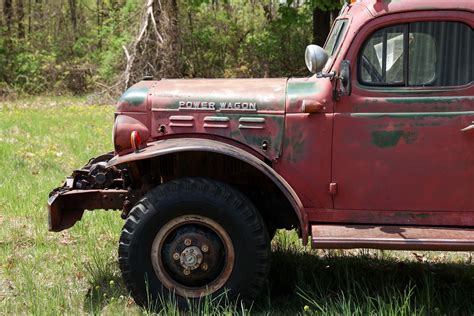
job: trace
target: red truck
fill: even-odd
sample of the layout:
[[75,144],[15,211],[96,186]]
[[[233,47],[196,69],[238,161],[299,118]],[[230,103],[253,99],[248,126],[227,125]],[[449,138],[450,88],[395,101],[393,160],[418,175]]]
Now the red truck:
[[306,78],[258,79],[194,79],[141,81],[126,91],[118,102],[113,130],[114,151],[90,160],[86,166],[73,172],[63,186],[52,191],[49,200],[49,231],[60,231],[74,225],[88,209],[119,209],[125,222],[119,241],[119,263],[125,283],[138,304],[146,304],[147,292],[155,299],[162,294],[175,293],[180,301],[226,292],[230,298],[254,298],[263,286],[269,270],[271,257],[270,241],[277,229],[297,229],[304,245],[310,242],[313,248],[357,248],[474,251],[474,32],[474,1],[410,1],[361,1],[345,6],[335,21],[324,47],[309,45],[304,58],[312,76]]

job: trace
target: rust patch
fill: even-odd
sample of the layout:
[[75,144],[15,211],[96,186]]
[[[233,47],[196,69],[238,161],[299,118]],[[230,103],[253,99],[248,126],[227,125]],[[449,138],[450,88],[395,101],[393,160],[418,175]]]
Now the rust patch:
[[128,194],[128,190],[73,190],[59,193],[49,198],[48,203],[48,212],[49,230],[57,232],[71,227],[82,218],[83,212],[87,209],[91,210],[96,209],[122,209],[125,201]]

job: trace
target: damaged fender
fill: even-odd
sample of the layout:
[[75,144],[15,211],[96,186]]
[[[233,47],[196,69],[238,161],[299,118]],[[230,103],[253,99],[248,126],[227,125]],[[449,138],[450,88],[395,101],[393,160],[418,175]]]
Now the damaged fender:
[[308,221],[301,202],[293,188],[279,174],[263,161],[243,149],[221,142],[207,139],[189,138],[180,138],[178,139],[167,139],[149,143],[147,147],[137,152],[122,156],[116,156],[109,160],[107,166],[112,167],[135,161],[144,160],[173,153],[182,152],[210,152],[223,154],[240,160],[251,165],[268,177],[281,191],[288,200],[297,216],[300,226],[303,243],[306,244],[308,239]]

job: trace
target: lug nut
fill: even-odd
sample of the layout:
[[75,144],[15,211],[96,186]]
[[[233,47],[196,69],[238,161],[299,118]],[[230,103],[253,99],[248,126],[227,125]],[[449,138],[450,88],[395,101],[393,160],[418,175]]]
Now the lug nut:
[[202,251],[204,252],[208,252],[209,249],[207,245],[205,243],[201,248]]
[[173,256],[174,261],[175,260],[179,260],[180,258],[180,257],[179,253],[174,253]]
[[191,272],[190,269],[186,269],[183,271],[184,275],[188,276],[190,273]]
[[201,269],[205,271],[209,268],[208,267],[207,263],[203,263],[201,266]]
[[192,243],[191,239],[188,238],[184,240],[184,244],[187,246],[190,246]]

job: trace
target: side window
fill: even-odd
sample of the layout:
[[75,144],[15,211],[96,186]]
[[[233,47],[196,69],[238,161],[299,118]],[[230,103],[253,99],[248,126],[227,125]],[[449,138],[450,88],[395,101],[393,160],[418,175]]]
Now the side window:
[[471,27],[462,23],[454,22],[415,22],[381,29],[371,35],[364,45],[359,56],[359,80],[362,84],[382,86],[456,86],[470,83],[473,79],[473,70],[474,56],[472,51],[473,41],[473,31]]
[[347,22],[346,18],[341,20],[336,20],[332,30],[327,39],[326,46],[325,44],[325,49],[329,56],[333,56],[337,49],[345,32],[347,26]]
[[366,44],[362,53],[360,62],[361,66],[361,77],[363,82],[368,83],[372,83],[396,85],[402,85],[404,82],[404,69],[403,65],[404,53],[404,26],[396,26],[387,28],[380,30],[373,34]]

